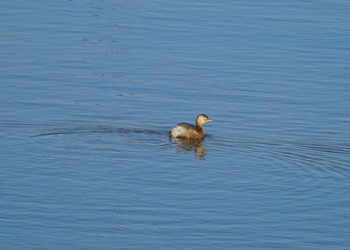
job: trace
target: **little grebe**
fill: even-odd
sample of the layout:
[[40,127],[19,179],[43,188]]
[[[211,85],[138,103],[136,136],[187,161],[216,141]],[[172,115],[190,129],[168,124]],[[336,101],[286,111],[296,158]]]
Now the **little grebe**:
[[213,120],[204,114],[199,114],[196,120],[196,126],[186,123],[180,123],[178,124],[173,128],[169,131],[169,136],[174,137],[172,138],[187,139],[201,139],[204,137],[204,133],[203,124],[206,122],[210,122]]

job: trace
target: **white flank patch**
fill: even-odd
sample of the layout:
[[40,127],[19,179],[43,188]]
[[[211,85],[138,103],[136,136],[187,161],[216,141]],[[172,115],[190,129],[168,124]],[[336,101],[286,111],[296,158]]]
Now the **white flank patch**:
[[178,126],[174,127],[171,131],[171,136],[174,137],[182,136],[186,131],[187,130],[183,127],[181,126]]

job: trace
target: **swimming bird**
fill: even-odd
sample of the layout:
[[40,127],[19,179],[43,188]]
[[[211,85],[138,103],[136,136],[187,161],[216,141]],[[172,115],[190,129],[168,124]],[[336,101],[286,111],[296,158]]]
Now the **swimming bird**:
[[206,114],[199,114],[196,120],[196,124],[195,126],[191,124],[187,123],[180,123],[178,124],[173,128],[169,131],[169,136],[173,138],[184,139],[201,139],[205,136],[203,125],[204,123],[213,121],[211,120],[213,119],[209,118]]

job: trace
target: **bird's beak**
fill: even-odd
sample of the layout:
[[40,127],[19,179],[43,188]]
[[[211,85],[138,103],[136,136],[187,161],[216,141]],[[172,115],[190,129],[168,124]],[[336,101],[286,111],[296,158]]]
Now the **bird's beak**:
[[210,118],[209,118],[205,121],[210,122],[214,121]]

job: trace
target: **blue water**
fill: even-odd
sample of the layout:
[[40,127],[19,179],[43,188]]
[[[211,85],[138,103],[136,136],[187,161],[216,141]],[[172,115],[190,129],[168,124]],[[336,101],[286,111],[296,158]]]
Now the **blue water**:
[[[298,1],[134,1],[105,0],[101,1],[4,1],[0,3],[0,226],[0,249],[350,249],[350,61],[350,3],[344,0]],[[198,113],[205,113],[215,121],[205,125],[207,136],[200,144],[189,144],[168,140],[168,129],[180,122],[193,122]]]

